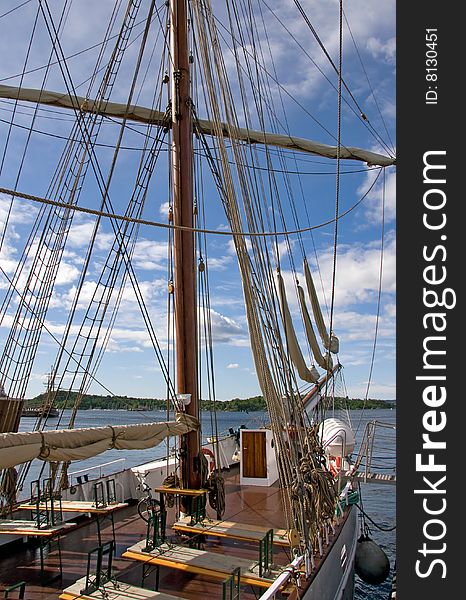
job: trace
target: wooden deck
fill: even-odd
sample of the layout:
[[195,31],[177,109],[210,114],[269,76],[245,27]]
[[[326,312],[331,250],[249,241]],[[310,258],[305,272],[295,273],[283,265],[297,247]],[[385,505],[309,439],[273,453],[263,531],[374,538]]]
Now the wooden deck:
[[[95,520],[76,515],[77,526],[71,528],[65,535],[61,534],[61,552],[63,567],[63,579],[54,581],[44,586],[40,586],[40,569],[39,546],[32,538],[27,544],[20,540],[7,547],[0,547],[0,596],[4,587],[20,581],[27,581],[26,600],[57,600],[63,592],[86,574],[87,553],[98,545]],[[239,485],[239,469],[235,466],[225,477],[226,501],[225,519],[255,526],[259,522],[267,529],[283,529],[285,525],[281,508],[281,496],[277,485],[268,488]],[[114,513],[116,540],[116,555],[113,562],[114,574],[120,581],[129,585],[141,587],[142,563],[122,557],[123,553],[143,539],[146,533],[145,524],[137,514],[136,504],[117,509]],[[188,600],[208,597],[213,600],[222,598],[222,581],[218,578],[179,571],[161,566],[159,592]],[[203,544],[203,549],[220,555],[257,562],[258,543],[209,536]],[[273,563],[285,566],[289,561],[289,550],[284,547],[274,547]],[[243,584],[241,590],[241,600],[251,600],[255,598],[259,588],[255,587],[255,594],[249,584]],[[59,561],[57,551],[51,551],[46,558],[46,569],[55,570]],[[167,533],[172,543],[186,543],[186,537],[168,528]],[[145,588],[154,590],[155,572],[145,580]],[[176,521],[175,512],[169,508],[167,522],[168,526]],[[216,514],[208,507],[208,517],[213,518]],[[153,596],[159,600],[164,600],[164,596]]]

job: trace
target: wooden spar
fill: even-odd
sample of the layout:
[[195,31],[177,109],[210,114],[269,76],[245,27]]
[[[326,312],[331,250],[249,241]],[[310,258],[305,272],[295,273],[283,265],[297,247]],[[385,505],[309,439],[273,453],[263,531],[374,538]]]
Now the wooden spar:
[[311,408],[312,401],[316,395],[329,380],[337,374],[341,367],[341,363],[337,363],[337,365],[330,371],[325,374],[311,389],[303,398],[302,401],[304,408],[307,409]]
[[[67,94],[48,90],[40,90],[10,86],[0,85],[0,98],[9,98],[15,100],[30,102],[63,108],[74,109],[78,107],[81,112],[95,112],[97,109],[100,114],[115,118],[124,118],[129,121],[152,124],[158,126],[166,126],[164,113],[141,106],[133,105],[129,107],[125,104],[106,102],[104,107],[100,106],[95,100],[77,96],[72,97]],[[293,151],[298,151],[333,159],[337,158],[337,147],[294,136],[257,131],[244,128],[232,128],[222,123],[222,135],[228,139],[232,130],[236,139],[255,144],[281,147]],[[356,147],[342,146],[339,151],[340,158],[365,162],[373,166],[388,166],[396,164],[395,158]],[[197,131],[210,137],[215,135],[212,122],[201,119],[196,122]]]
[[[173,213],[175,225],[194,228],[193,177],[192,162],[193,158],[192,123],[190,92],[190,70],[189,63],[187,13],[186,0],[170,0],[171,99],[172,148]],[[197,318],[194,232],[176,229],[174,233],[175,308],[177,390],[179,394],[191,394],[191,401],[186,407],[186,412],[199,420],[199,408],[197,378]],[[194,489],[200,488],[200,435],[198,429],[181,437],[181,472],[183,487]]]

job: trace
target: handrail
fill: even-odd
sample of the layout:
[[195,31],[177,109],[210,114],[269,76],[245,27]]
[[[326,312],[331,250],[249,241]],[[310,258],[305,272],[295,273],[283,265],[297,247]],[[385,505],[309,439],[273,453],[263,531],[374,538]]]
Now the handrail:
[[377,428],[396,429],[396,426],[390,423],[386,423],[381,421],[374,420],[367,423],[365,429],[358,452],[354,462],[352,470],[356,471],[359,467],[364,457],[365,459],[365,467],[364,469],[366,482],[370,471],[376,430]]
[[271,586],[260,596],[260,600],[267,600],[274,599],[276,595],[280,590],[288,581],[298,568],[300,567],[304,560],[304,556],[297,556],[288,566],[277,578]]
[[[102,469],[102,468],[107,466],[113,464],[126,461],[126,458],[120,458],[108,462],[93,466],[90,467],[85,469],[81,469],[70,473],[68,473],[69,477],[83,473],[87,473],[94,470],[98,469]],[[100,471],[100,476],[102,476],[102,474]]]

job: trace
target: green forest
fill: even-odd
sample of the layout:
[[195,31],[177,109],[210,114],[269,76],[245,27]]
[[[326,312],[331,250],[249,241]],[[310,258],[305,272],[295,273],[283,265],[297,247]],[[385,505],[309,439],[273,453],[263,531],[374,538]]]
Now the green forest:
[[[140,411],[149,410],[163,410],[167,408],[167,399],[154,399],[123,396],[107,396],[87,394],[82,398],[80,409],[136,410]],[[266,410],[266,403],[261,395],[244,399],[236,398],[226,401],[217,401],[201,400],[201,409],[207,411],[215,409],[221,411],[239,411],[250,412]],[[353,409],[394,408],[395,402],[373,399],[364,400],[352,398],[334,398],[334,409],[342,409],[346,408]],[[59,409],[73,407],[77,396],[76,392],[59,391],[54,405]],[[29,408],[37,408],[43,405],[46,395],[45,392],[26,402],[25,406]]]

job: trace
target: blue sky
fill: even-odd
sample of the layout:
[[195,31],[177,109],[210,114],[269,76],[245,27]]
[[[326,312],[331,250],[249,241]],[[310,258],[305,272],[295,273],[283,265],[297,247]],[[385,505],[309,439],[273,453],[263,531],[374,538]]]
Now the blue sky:
[[[381,177],[361,205],[340,221],[335,304],[335,330],[341,345],[340,355],[349,397],[363,397],[366,391],[376,321],[382,213],[381,208],[382,188]],[[275,63],[266,66],[276,71],[281,87],[270,87],[276,104],[283,102],[291,134],[334,144],[331,133],[336,131],[336,101],[333,88],[309,59],[309,54],[335,86],[335,75],[291,1],[272,1],[260,4],[266,22],[267,39],[262,42],[273,50]],[[394,141],[395,111],[395,2],[367,3],[357,0],[345,4],[346,15],[366,72],[362,70],[351,36],[345,25],[344,79],[371,122],[388,143],[386,128]],[[245,397],[259,393],[251,357],[239,275],[230,237],[213,235],[209,237],[209,266],[211,313],[218,399]],[[165,397],[165,385],[146,334],[132,290],[127,285],[106,354],[96,377],[113,393],[127,396]],[[395,173],[389,168],[386,173],[383,280],[377,350],[369,397],[395,398]],[[133,261],[140,285],[163,350],[167,350],[167,235],[165,231],[141,226]],[[17,189],[44,197],[59,154],[65,142],[44,133],[67,136],[70,128],[69,114],[43,111],[37,119],[24,166]],[[60,338],[95,221],[87,215],[75,215],[47,318],[47,329]],[[294,188],[300,216],[304,218],[304,202],[312,225],[333,218],[335,195],[335,177],[329,173],[335,168],[319,158],[301,154],[287,161],[287,168],[301,171],[301,185]],[[0,67],[0,84],[19,85],[20,78],[7,78],[22,71],[37,4],[33,1],[0,19],[0,51],[4,58]],[[112,3],[83,1],[72,5],[62,37],[64,53],[68,56],[99,41]],[[0,258],[4,272],[12,275],[38,210],[38,204],[15,200]],[[332,274],[333,224],[302,235],[311,267],[320,271],[318,290],[324,307],[328,300]],[[18,107],[0,179],[1,187],[13,188],[26,135],[32,116],[31,104]],[[331,56],[337,61],[338,37],[338,3],[313,1],[301,2]],[[342,175],[340,202],[341,213],[353,205],[365,193],[377,174],[352,161],[342,162]],[[143,218],[165,222],[167,215],[168,185],[166,175],[166,152],[161,152],[160,169],[154,174]],[[354,114],[344,102],[342,114],[342,141],[349,146],[359,146],[385,153],[361,120],[354,123]],[[28,397],[42,391],[46,373],[55,360],[58,344],[44,331],[27,392]],[[136,151],[124,150],[118,160],[121,171],[112,181],[111,196],[116,208],[124,212],[125,191],[131,189],[127,174],[136,161]],[[103,222],[88,278],[83,287],[83,302],[91,297],[99,269],[112,240],[108,222]],[[204,195],[207,228],[227,229],[226,217],[214,189],[206,175]],[[70,73],[79,93],[84,93],[84,82],[97,57],[97,48],[69,60]],[[28,70],[46,65],[51,48],[46,34],[38,28],[27,65]],[[3,153],[13,109],[12,101],[0,101],[0,152]],[[58,67],[53,67],[44,87],[63,91],[63,80]],[[293,315],[299,313],[286,260],[283,269]],[[78,203],[92,208],[97,192],[91,179]],[[43,69],[24,76],[23,87],[36,87],[42,85]],[[104,125],[99,139],[102,144],[115,140],[115,125]],[[151,97],[146,81],[137,92],[139,104],[149,104]],[[114,101],[121,100],[128,77],[123,64],[121,84],[115,88]],[[0,194],[0,222],[3,229],[10,200]],[[128,132],[123,141],[126,146],[140,146],[142,135]],[[0,340],[5,338],[11,319],[11,311],[0,328]],[[103,165],[108,165],[108,154],[103,147],[97,150]],[[1,14],[21,3],[3,2]],[[9,284],[1,277],[0,291],[3,295]],[[233,58],[226,56],[227,69],[233,69]],[[90,388],[97,393],[106,393],[96,384]],[[290,39],[283,25],[292,32],[297,42]],[[130,58],[135,56],[136,44],[129,48]],[[199,113],[202,118],[202,102],[199,98]]]

